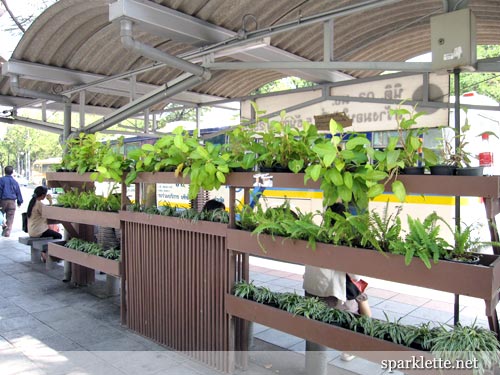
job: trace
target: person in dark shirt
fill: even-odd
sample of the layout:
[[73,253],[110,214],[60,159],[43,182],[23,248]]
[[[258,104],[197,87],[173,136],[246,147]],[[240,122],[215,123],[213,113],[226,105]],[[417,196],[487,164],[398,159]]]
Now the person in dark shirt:
[[9,237],[12,229],[16,208],[16,200],[19,208],[23,202],[22,195],[18,184],[12,176],[13,172],[13,166],[7,166],[4,168],[5,176],[0,178],[0,204],[1,210],[6,216],[6,221],[3,225],[2,236]]

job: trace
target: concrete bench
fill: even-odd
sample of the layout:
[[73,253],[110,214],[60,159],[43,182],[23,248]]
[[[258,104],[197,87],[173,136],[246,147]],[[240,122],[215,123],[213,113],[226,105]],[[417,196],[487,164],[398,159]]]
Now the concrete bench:
[[57,243],[64,244],[65,241],[61,239],[50,239],[44,240],[40,239],[40,241],[34,241],[32,247],[32,251],[36,250],[35,251],[39,254],[38,259],[40,259],[40,257],[41,253],[45,253],[47,254],[46,259],[46,269],[49,270],[54,268],[54,263],[61,261],[61,259],[49,256],[48,257],[47,251],[48,253],[48,244],[51,243]]
[[41,249],[35,248],[35,243],[36,244],[38,244],[36,246],[40,246],[45,243],[57,241],[52,237],[20,237],[19,239],[19,243],[26,245],[31,247],[31,263],[41,263],[40,257],[41,255]]

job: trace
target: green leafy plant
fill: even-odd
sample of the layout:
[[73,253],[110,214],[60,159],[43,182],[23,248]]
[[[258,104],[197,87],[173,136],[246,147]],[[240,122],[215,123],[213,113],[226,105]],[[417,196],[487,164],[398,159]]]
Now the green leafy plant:
[[183,171],[184,176],[189,175],[190,179],[189,191],[188,195],[190,199],[195,199],[200,189],[211,190],[217,189],[226,182],[226,177],[229,172],[229,162],[230,154],[222,151],[222,145],[215,145],[207,141],[204,146],[198,145],[189,155],[190,164]]
[[97,140],[96,134],[90,134],[80,133],[78,137],[67,140],[66,145],[65,152],[61,163],[61,167],[69,171],[74,171],[80,174],[92,171],[96,171],[99,163],[106,151],[106,146]]
[[384,208],[382,214],[380,214],[376,211],[370,211],[370,227],[373,232],[374,237],[381,250],[389,253],[391,244],[397,241],[400,239],[402,227],[399,215],[402,209],[402,206],[398,206],[396,210],[389,215],[389,203],[387,203]]
[[[304,180],[305,184],[310,179],[316,181],[322,176],[321,185],[324,198],[324,205],[328,206],[340,200],[346,204],[353,202],[359,209],[363,210],[367,208],[369,199],[379,195],[384,192],[384,185],[380,182],[389,176],[382,168],[383,164],[374,165],[368,162],[375,152],[371,146],[370,141],[363,135],[353,133],[348,136],[344,133],[344,128],[332,119],[330,125],[331,140],[321,139],[312,145],[312,150],[316,155],[317,163],[312,163],[306,166]],[[345,147],[340,146],[346,138]]]
[[422,221],[408,217],[408,223],[409,231],[404,239],[390,243],[391,252],[405,256],[405,264],[409,265],[414,257],[419,257],[427,268],[431,269],[431,260],[436,264],[440,258],[441,260],[450,248],[450,244],[446,242],[443,238],[439,236],[440,227],[437,223],[443,220],[434,211]]
[[415,107],[411,111],[401,107],[403,103],[397,108],[388,110],[393,117],[394,115],[397,123],[398,139],[397,145],[402,148],[398,158],[402,163],[403,167],[411,167],[420,165],[422,163],[429,165],[434,165],[437,161],[437,157],[433,150],[423,147],[422,142],[422,136],[427,132],[427,128],[416,128],[413,126],[417,125],[417,119],[426,113],[422,112],[417,112]]
[[274,292],[264,287],[257,287],[251,283],[240,281],[234,285],[234,294],[239,297],[274,306],[293,314],[335,325],[347,329],[377,338],[393,342],[399,345],[411,346],[423,350],[430,350],[433,355],[444,360],[450,360],[453,364],[457,360],[468,361],[478,365],[473,370],[475,374],[484,374],[486,370],[500,363],[500,345],[494,333],[488,330],[478,327],[475,323],[470,326],[461,325],[432,327],[430,323],[423,323],[417,326],[409,326],[401,324],[400,319],[390,322],[386,314],[386,321],[375,319],[328,307],[322,301],[315,297],[306,297],[300,296],[295,293],[284,293]]
[[244,281],[241,281],[234,284],[233,291],[234,295],[238,297],[250,299],[253,299],[254,293],[256,289],[256,287],[253,283],[249,283]]
[[96,195],[94,191],[84,191],[80,192],[71,190],[59,195],[58,198],[58,205],[69,208],[98,211],[105,211],[116,212],[120,210],[121,206],[121,200],[120,195],[110,194],[107,198],[100,195]]
[[375,233],[372,229],[371,225],[369,212],[360,213],[356,216],[346,212],[344,216],[337,213],[326,210],[324,214],[323,229],[324,234],[320,237],[326,237],[328,242],[335,245],[344,246],[366,248],[376,249],[382,251]]
[[230,154],[229,165],[230,169],[233,170],[240,168],[243,170],[253,170],[257,163],[257,156],[255,148],[256,138],[255,124],[242,124],[233,128],[228,132],[226,134],[228,138],[228,142],[224,146],[224,150]]
[[199,212],[194,209],[180,209],[173,205],[165,205],[158,207],[155,206],[151,207],[147,207],[137,204],[131,207],[134,212],[142,212],[151,215],[159,215],[173,217],[193,221],[200,221],[198,220],[215,222],[228,223],[229,221],[229,215],[227,211],[220,209]]
[[100,245],[96,243],[87,241],[74,237],[67,241],[64,246],[71,249],[84,252],[89,254],[98,256],[113,260],[119,260],[121,255],[120,249],[105,249]]
[[183,171],[191,162],[189,158],[190,154],[201,144],[196,132],[192,135],[180,126],[172,130],[172,134],[167,134],[156,141],[155,144],[143,144],[141,148],[130,151],[128,154],[134,163],[131,173],[148,172],[154,172],[175,171],[177,176],[181,175]]
[[[381,150],[377,150],[373,152],[373,159],[378,168],[386,172],[389,176],[384,184],[391,183],[391,190],[400,202],[404,202],[406,198],[406,190],[403,183],[397,179],[399,172],[405,168],[410,167],[418,166],[423,163],[427,166],[431,166],[437,164],[437,156],[434,151],[422,146],[422,136],[427,132],[427,128],[416,128],[418,118],[425,114],[422,112],[416,112],[416,109],[408,110],[402,107],[403,102],[396,108],[391,108],[389,111],[390,115],[395,117],[397,125],[397,136],[390,137],[387,146]],[[377,187],[380,195],[385,189]]]
[[478,234],[479,227],[476,223],[468,224],[462,223],[462,225],[457,225],[453,228],[445,219],[443,222],[448,228],[453,235],[454,242],[449,251],[444,256],[444,258],[458,260],[466,262],[470,260],[473,253],[479,253],[484,247],[491,246],[499,247],[500,243],[493,241],[481,241]]
[[258,125],[252,129],[256,129],[252,138],[258,140],[250,145],[250,150],[257,155],[257,161],[261,168],[271,169],[278,169],[282,171],[287,169],[295,173],[303,171],[306,166],[316,161],[317,157],[311,149],[314,144],[324,138],[318,132],[316,126],[304,121],[301,127],[295,127],[291,125],[285,111],[281,111],[279,120],[270,120],[263,116],[265,112],[258,109],[255,103],[251,103],[257,116],[255,123]]
[[324,302],[319,300],[317,297],[311,297],[309,298],[303,298],[297,301],[297,302],[293,307],[290,312],[296,315],[300,315],[305,317],[309,319],[313,319],[317,320],[321,318],[328,307]]
[[459,324],[449,329],[443,327],[439,330],[439,334],[432,340],[431,352],[436,356],[445,360],[449,360],[454,364],[457,360],[466,361],[471,361],[468,363],[474,363],[476,367],[472,370],[474,374],[484,374],[486,369],[491,369],[500,362],[500,345],[498,339],[492,331],[479,327],[474,323],[470,326],[466,326]]
[[100,158],[97,162],[96,171],[91,174],[90,178],[95,181],[102,182],[105,180],[112,180],[118,183],[122,183],[124,180],[127,185],[133,182],[136,176],[132,174],[125,176],[126,173],[129,172],[132,161],[124,156],[122,152],[120,152],[123,146],[123,137],[120,137],[115,145],[112,146],[108,141],[105,147],[105,151],[101,153]]

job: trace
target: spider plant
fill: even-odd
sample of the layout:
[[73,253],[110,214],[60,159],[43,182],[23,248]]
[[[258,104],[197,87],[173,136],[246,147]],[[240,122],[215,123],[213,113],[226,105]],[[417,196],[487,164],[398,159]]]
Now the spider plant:
[[271,305],[276,303],[275,295],[269,288],[265,287],[259,287],[254,290],[253,296],[253,300],[256,302],[265,304],[269,304]]
[[290,312],[296,315],[300,315],[305,317],[309,319],[313,319],[317,320],[323,315],[325,310],[328,308],[326,304],[318,299],[317,297],[308,297],[298,300],[293,308]]
[[236,283],[235,284],[233,288],[234,294],[234,295],[238,297],[250,299],[254,299],[253,298],[256,288],[256,286],[251,282],[249,283],[245,281],[240,281]]
[[491,331],[477,326],[475,321],[471,326],[466,326],[459,324],[450,329],[446,329],[445,327],[441,327],[439,335],[432,340],[431,352],[438,357],[456,363],[457,360],[465,361],[469,361],[475,365],[473,371],[474,374],[484,374],[486,370],[500,363],[500,344],[495,334]]

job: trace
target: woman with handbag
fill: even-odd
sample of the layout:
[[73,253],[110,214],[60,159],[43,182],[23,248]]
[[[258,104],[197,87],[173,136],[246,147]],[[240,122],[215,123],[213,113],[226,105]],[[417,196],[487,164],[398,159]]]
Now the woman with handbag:
[[[62,235],[58,232],[50,228],[46,218],[42,217],[42,209],[43,205],[42,200],[47,199],[51,205],[52,203],[52,198],[50,194],[47,194],[48,190],[45,186],[39,186],[35,188],[34,193],[29,203],[27,211],[28,223],[28,233],[30,237],[51,237],[55,239],[61,239]],[[41,261],[45,261],[46,254],[42,253]]]

